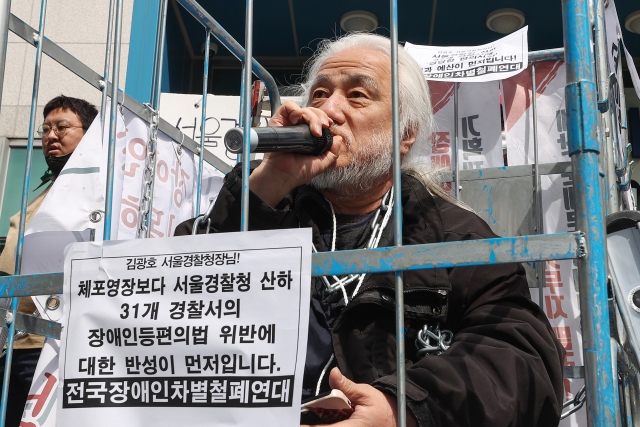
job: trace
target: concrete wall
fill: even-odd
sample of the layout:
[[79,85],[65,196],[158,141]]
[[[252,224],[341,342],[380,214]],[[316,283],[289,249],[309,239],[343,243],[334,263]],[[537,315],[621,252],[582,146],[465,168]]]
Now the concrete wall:
[[[103,74],[109,7],[109,0],[48,0],[44,35],[60,46],[99,74]],[[0,116],[0,137],[15,138],[26,138],[28,134],[29,116],[32,94],[36,49],[10,32],[8,44],[4,86]],[[62,94],[86,99],[99,107],[101,96],[100,92],[48,57],[43,54],[36,126],[42,123],[42,108],[53,97]],[[124,0],[120,82],[121,87],[125,86],[126,70],[131,28],[131,19],[134,0]],[[38,28],[41,0],[12,0],[11,12],[34,28]]]

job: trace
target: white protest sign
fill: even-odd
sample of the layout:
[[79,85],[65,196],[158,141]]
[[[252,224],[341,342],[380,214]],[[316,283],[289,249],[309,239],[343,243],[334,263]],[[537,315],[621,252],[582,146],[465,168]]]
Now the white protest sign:
[[166,239],[74,244],[65,258],[65,327],[61,339],[58,426],[173,426],[187,423],[191,426],[226,425],[298,426],[307,337],[311,275],[311,229],[283,230],[189,236]]
[[[567,133],[567,118],[565,104],[566,67],[564,61],[547,61],[536,64],[536,97],[537,119],[538,158],[540,163],[552,163],[570,160],[569,155]],[[535,158],[533,131],[532,80],[531,67],[524,72],[502,81],[503,104],[504,106],[508,165],[532,165]]]
[[527,35],[528,27],[525,27],[494,42],[480,46],[464,47],[453,46],[445,47],[415,45],[407,42],[404,48],[416,61],[422,69],[424,75],[427,80],[478,82],[494,81],[510,77],[521,72],[527,67],[528,57],[528,44]]
[[[207,150],[233,167],[237,160],[237,155],[229,152],[224,145],[223,138],[227,131],[238,126],[240,96],[219,96],[208,94],[207,99],[204,146]],[[164,93],[161,96],[160,115],[163,119],[173,125],[195,141],[200,144],[202,115],[201,104],[203,98],[199,95],[192,95]],[[269,111],[264,110],[260,122],[261,126],[267,126]]]

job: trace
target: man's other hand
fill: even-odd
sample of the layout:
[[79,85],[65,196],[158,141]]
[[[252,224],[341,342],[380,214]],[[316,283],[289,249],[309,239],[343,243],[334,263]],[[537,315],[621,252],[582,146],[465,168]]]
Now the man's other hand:
[[[338,159],[339,145],[335,141],[330,150],[318,156],[290,153],[268,153],[260,165],[252,173],[250,179],[250,189],[267,204],[274,207],[293,189],[308,182],[314,177],[324,171]],[[305,123],[309,125],[312,134],[316,136],[322,136],[322,129],[330,127],[333,123],[326,113],[316,108],[309,107],[303,108],[292,101],[285,101],[269,122],[269,126],[291,126]]]
[[[329,382],[332,389],[339,389],[348,397],[354,407],[354,411],[350,418],[331,425],[333,427],[393,427],[397,426],[397,402],[395,398],[382,392],[371,386],[366,384],[358,384],[351,381],[347,378],[343,376],[338,368],[334,368],[330,373]],[[407,427],[417,427],[416,420],[408,410],[407,415]]]

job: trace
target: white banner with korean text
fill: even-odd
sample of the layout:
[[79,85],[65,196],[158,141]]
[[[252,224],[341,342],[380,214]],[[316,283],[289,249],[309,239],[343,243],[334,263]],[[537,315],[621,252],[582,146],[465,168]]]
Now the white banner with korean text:
[[446,47],[417,45],[406,42],[404,49],[419,63],[426,80],[470,82],[480,82],[495,81],[510,77],[521,72],[527,67],[528,57],[528,27],[527,26],[494,42],[479,46],[463,47],[456,46]]
[[[237,155],[229,152],[224,145],[223,138],[227,131],[238,126],[240,96],[220,96],[209,94],[207,100],[205,119],[205,125],[204,144],[206,149],[231,166],[235,165],[237,161]],[[200,142],[202,115],[201,105],[203,96],[197,95],[163,93],[161,97],[160,116],[197,142]],[[260,126],[266,126],[271,112],[263,109],[260,119]]]
[[[436,127],[432,137],[432,144],[431,165],[433,169],[441,171],[451,171],[452,147],[454,143],[454,119],[455,115],[454,94],[454,84],[458,84],[458,125],[459,145],[457,150],[458,154],[458,166],[460,170],[478,169],[504,166],[501,131],[499,88],[498,82],[468,83],[458,83],[434,81],[428,81]],[[451,183],[446,183],[445,190],[451,190]]]
[[64,294],[68,301],[64,315],[66,327],[61,337],[59,398],[57,426],[173,426],[187,423],[191,426],[226,425],[298,426],[308,326],[311,259],[311,229],[294,229],[181,237],[168,239],[74,244],[66,256]]
[[[566,351],[565,366],[583,366],[579,302],[577,288],[577,268],[571,259],[544,262],[545,285],[543,293],[543,309],[558,339]],[[539,163],[568,162],[567,127],[564,89],[566,78],[564,61],[547,61],[536,64],[536,98],[538,151]],[[501,82],[505,119],[508,165],[532,165],[534,161],[532,73],[530,68],[524,72]],[[571,173],[541,176],[543,232],[547,234],[575,230],[574,188]],[[586,425],[586,410],[582,409],[559,423],[563,427],[576,427]],[[585,382],[581,379],[564,379],[565,400],[571,400]],[[538,289],[531,289],[533,300],[539,301]]]
[[[580,318],[577,265],[575,260],[545,261],[545,285],[543,293],[544,304],[543,309],[547,316],[558,339],[566,351],[564,366],[584,366],[583,359],[582,336]],[[574,187],[571,172],[557,175],[546,175],[541,178],[544,233],[548,234],[560,232],[575,231],[575,222]],[[577,427],[586,425],[586,409],[584,408],[561,422],[560,427]],[[564,379],[565,400],[571,400],[584,384],[584,379]]]
[[[536,95],[538,154],[540,163],[552,163],[570,160],[568,155],[567,128],[565,103],[566,69],[564,61],[547,61],[536,64]],[[509,165],[532,165],[535,157],[533,132],[532,81],[531,66],[526,71],[502,82],[503,103],[505,114],[505,122],[507,153],[507,160]]]
[[[24,234],[51,231],[72,231],[94,229],[96,241],[101,241],[103,234],[105,189],[109,123],[108,114],[102,136],[98,117],[92,124],[74,152]],[[116,154],[114,176],[112,239],[133,239],[136,235],[142,186],[142,178],[148,133],[148,123],[124,108],[122,113],[117,116]],[[192,153],[182,150],[165,135],[159,132],[151,237],[165,237],[171,235],[178,224],[194,216],[197,168]],[[36,370],[23,416],[23,427],[55,427],[57,394],[52,391],[58,380],[58,341],[48,338]],[[223,175],[205,162],[202,180],[201,213],[209,206],[209,198],[215,198],[222,184]],[[66,305],[63,297],[61,304]]]
[[[155,181],[153,196],[153,211],[150,229],[150,236],[155,238],[172,236],[176,226],[187,219],[195,217],[195,200],[198,168],[194,154],[175,143],[162,132],[158,132],[156,154]],[[117,233],[111,232],[120,240],[136,238],[141,200],[141,195],[149,129],[148,123],[124,108],[124,121],[126,129],[122,136],[124,146],[118,153],[118,165],[123,165],[121,169],[122,183],[122,192],[117,204],[114,204],[114,211],[119,213]],[[223,175],[209,165],[205,163],[202,180],[201,213],[209,206],[209,198],[216,198],[222,184]]]

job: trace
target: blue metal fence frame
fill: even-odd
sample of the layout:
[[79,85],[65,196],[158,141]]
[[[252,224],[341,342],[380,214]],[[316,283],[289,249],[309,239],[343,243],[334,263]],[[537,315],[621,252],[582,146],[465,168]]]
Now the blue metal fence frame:
[[576,196],[576,229],[583,231],[588,252],[586,256],[578,259],[581,316],[587,399],[588,420],[593,427],[617,426],[617,405],[615,401],[610,340],[610,332],[606,282],[604,211],[603,210],[598,161],[600,149],[597,137],[597,103],[589,7],[587,0],[562,0],[562,8],[566,71],[565,105],[567,113],[569,153],[571,158]]
[[[14,274],[20,274],[22,258],[22,252],[24,241],[24,235],[30,183],[30,173],[32,161],[33,146],[36,116],[36,109],[40,78],[40,74],[42,61],[42,51],[46,13],[47,0],[41,0],[38,33],[34,38],[37,43],[34,76],[30,114],[30,120],[27,147],[27,151],[20,213],[18,239],[15,252],[15,261]],[[9,387],[13,356],[13,348],[16,322],[12,322],[8,326],[8,337],[7,348],[4,362],[5,366],[2,393],[0,399],[0,427],[4,427],[6,419],[6,408],[8,400]],[[18,311],[19,298],[13,297],[11,301],[11,319],[17,318]]]

